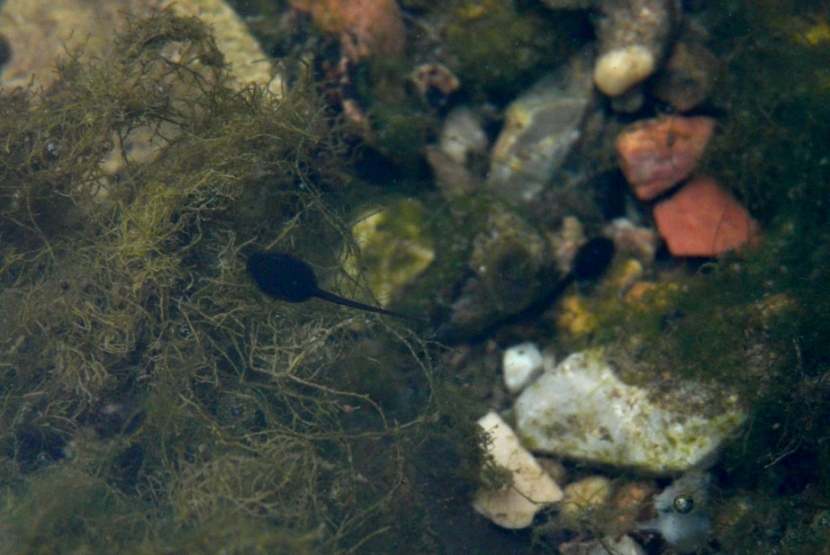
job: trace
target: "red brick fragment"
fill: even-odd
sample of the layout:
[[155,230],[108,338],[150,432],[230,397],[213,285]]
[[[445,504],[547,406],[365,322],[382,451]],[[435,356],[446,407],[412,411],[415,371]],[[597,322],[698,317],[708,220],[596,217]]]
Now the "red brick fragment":
[[623,173],[639,199],[645,201],[651,200],[664,193],[688,177],[704,150],[714,130],[716,120],[706,117],[687,117],[671,115],[635,123],[617,137],[616,145]]
[[666,242],[671,253],[679,257],[713,257],[730,250],[736,249],[747,243],[756,244],[759,233],[759,227],[757,223],[730,193],[724,190],[714,179],[703,177],[694,179],[683,186],[673,195],[667,199],[659,202],[654,206],[653,212],[659,232]]

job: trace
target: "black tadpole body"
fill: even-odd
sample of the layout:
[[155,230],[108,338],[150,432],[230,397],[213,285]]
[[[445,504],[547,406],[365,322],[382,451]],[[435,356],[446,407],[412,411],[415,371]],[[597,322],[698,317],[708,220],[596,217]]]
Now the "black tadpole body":
[[276,252],[257,252],[249,257],[246,265],[246,269],[260,289],[266,294],[279,300],[292,303],[304,302],[314,297],[351,308],[402,318],[408,318],[407,316],[347,299],[326,291],[320,288],[313,270],[307,263],[289,254]]

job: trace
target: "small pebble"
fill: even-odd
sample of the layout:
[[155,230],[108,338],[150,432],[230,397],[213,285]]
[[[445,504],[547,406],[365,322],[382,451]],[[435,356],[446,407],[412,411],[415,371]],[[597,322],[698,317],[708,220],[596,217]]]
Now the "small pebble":
[[452,110],[447,116],[442,129],[439,143],[441,151],[458,164],[463,165],[467,163],[468,155],[473,154],[484,155],[489,145],[488,139],[484,131],[481,119],[467,107],[460,107]]
[[679,257],[715,257],[727,251],[736,249],[747,243],[753,244],[758,240],[759,226],[742,205],[713,179],[705,177],[697,178],[686,184],[675,194],[669,198],[656,204],[653,211],[659,232],[666,242],[671,253]]
[[643,201],[649,201],[663,194],[688,177],[705,149],[714,130],[715,122],[712,118],[702,117],[665,116],[658,118],[640,121],[629,127],[617,137],[616,145],[622,171],[637,197]]
[[491,412],[478,421],[479,426],[489,434],[490,440],[487,445],[487,452],[493,463],[509,473],[511,483],[497,489],[480,489],[476,494],[473,501],[473,508],[499,526],[510,529],[521,529],[531,525],[536,513],[547,505],[561,500],[563,495],[561,490],[551,477],[546,473],[528,450],[523,447],[513,430],[495,413]]
[[719,63],[715,55],[702,45],[695,43],[678,42],[675,46],[662,71],[658,74],[652,91],[655,97],[669,104],[680,112],[686,112],[703,103],[714,89]]
[[634,85],[642,81],[654,72],[657,60],[653,51],[645,46],[637,45],[624,47],[604,53],[598,59],[594,68],[593,76],[594,82],[599,90],[609,96],[614,97],[621,95]]
[[543,355],[535,344],[528,342],[505,349],[503,356],[503,370],[505,386],[513,394],[518,393],[540,374],[543,368]]

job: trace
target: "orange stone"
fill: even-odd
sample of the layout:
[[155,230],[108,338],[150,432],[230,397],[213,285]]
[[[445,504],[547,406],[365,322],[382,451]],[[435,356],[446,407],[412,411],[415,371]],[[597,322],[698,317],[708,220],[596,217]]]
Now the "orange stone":
[[707,117],[687,117],[672,115],[635,123],[617,137],[616,146],[623,174],[639,199],[645,201],[651,200],[664,193],[688,177],[706,147],[715,127],[715,120]]
[[400,8],[395,0],[288,0],[291,6],[300,11],[310,13],[314,22],[322,31],[340,36],[343,53],[353,62],[372,55],[382,55],[397,56],[403,53],[406,34]]
[[683,186],[671,197],[656,204],[653,211],[659,232],[666,242],[671,253],[679,257],[713,257],[730,250],[736,249],[747,243],[756,244],[759,233],[759,227],[757,223],[730,193],[726,192],[714,179],[703,177],[694,179]]

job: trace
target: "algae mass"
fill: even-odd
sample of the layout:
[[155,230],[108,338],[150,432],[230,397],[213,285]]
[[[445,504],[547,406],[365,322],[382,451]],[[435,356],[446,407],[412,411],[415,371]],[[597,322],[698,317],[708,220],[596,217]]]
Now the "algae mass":
[[163,12],[133,23],[105,60],[84,60],[76,52],[58,66],[58,82],[47,92],[19,90],[3,93],[0,103],[0,209],[2,213],[0,319],[0,478],[3,482],[0,539],[4,553],[192,553],[221,549],[225,553],[335,553],[377,549],[389,534],[419,549],[423,541],[405,455],[448,423],[437,419],[436,393],[428,348],[405,326],[319,303],[312,307],[266,302],[243,272],[245,255],[260,247],[292,251],[330,274],[336,274],[335,253],[349,243],[336,210],[328,206],[323,192],[340,187],[345,177],[337,129],[310,84],[300,82],[277,97],[256,86],[241,86],[231,78],[210,34],[202,23]]

